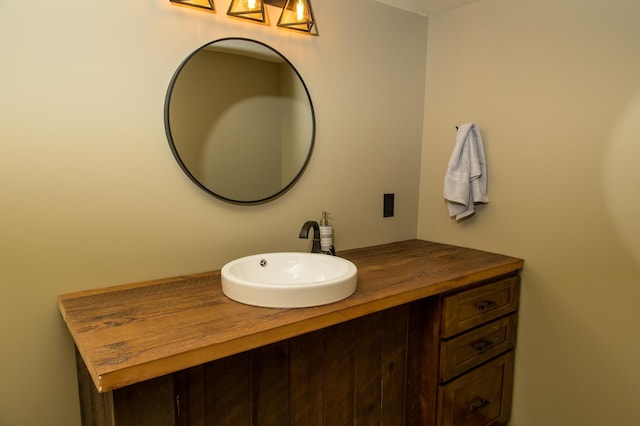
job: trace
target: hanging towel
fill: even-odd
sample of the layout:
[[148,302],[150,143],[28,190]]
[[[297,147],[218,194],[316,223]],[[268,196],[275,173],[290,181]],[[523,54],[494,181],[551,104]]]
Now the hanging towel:
[[475,123],[466,123],[458,126],[456,143],[447,167],[444,183],[444,197],[447,201],[450,216],[456,216],[457,221],[475,213],[475,203],[485,203],[489,201],[486,194],[487,184],[485,155],[481,135]]

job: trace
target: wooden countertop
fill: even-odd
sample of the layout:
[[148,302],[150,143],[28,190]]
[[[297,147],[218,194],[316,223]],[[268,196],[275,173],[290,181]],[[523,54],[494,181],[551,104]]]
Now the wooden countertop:
[[60,311],[98,390],[104,392],[218,359],[416,300],[460,288],[472,283],[520,270],[524,263],[521,259],[475,250],[417,240],[410,240],[340,252],[340,256],[350,260],[358,267],[358,285],[354,295],[342,301],[318,307],[281,309],[252,307],[230,300],[221,291],[220,270],[171,278],[62,295],[58,297]]

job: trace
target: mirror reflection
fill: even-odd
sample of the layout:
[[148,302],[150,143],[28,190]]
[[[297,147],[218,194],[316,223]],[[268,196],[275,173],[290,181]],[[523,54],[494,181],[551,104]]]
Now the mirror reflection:
[[229,38],[215,41],[199,48],[182,62],[170,83],[165,105],[165,127],[171,148],[178,162],[187,175],[202,189],[219,198],[234,203],[260,203],[281,195],[297,181],[309,160],[314,143],[315,121],[311,99],[302,78],[290,62],[276,50],[260,42],[239,38]]

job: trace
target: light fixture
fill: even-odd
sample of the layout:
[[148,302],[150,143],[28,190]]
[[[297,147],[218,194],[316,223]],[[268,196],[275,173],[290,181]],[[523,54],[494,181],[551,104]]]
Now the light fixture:
[[297,30],[305,32],[310,32],[314,24],[314,19],[312,10],[310,0],[287,0],[280,17],[277,26],[285,28]]
[[[231,0],[227,13],[230,16],[251,20],[264,23],[266,20],[265,4],[277,7],[283,9],[277,24],[278,27],[310,33],[315,23],[310,0]],[[170,0],[171,3],[180,4],[215,11],[214,4],[214,0]]]
[[189,6],[196,7],[213,11],[215,11],[213,0],[170,0],[170,2],[178,4],[181,4]]
[[228,15],[260,22],[265,22],[265,18],[264,5],[262,0],[232,0],[228,9],[227,14]]

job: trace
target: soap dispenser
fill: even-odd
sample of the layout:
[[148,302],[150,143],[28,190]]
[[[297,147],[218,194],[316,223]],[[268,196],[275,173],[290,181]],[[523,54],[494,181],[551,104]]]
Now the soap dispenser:
[[328,211],[323,211],[321,220],[319,225],[320,231],[320,235],[321,251],[327,253],[334,253],[333,240],[333,228],[329,221]]

